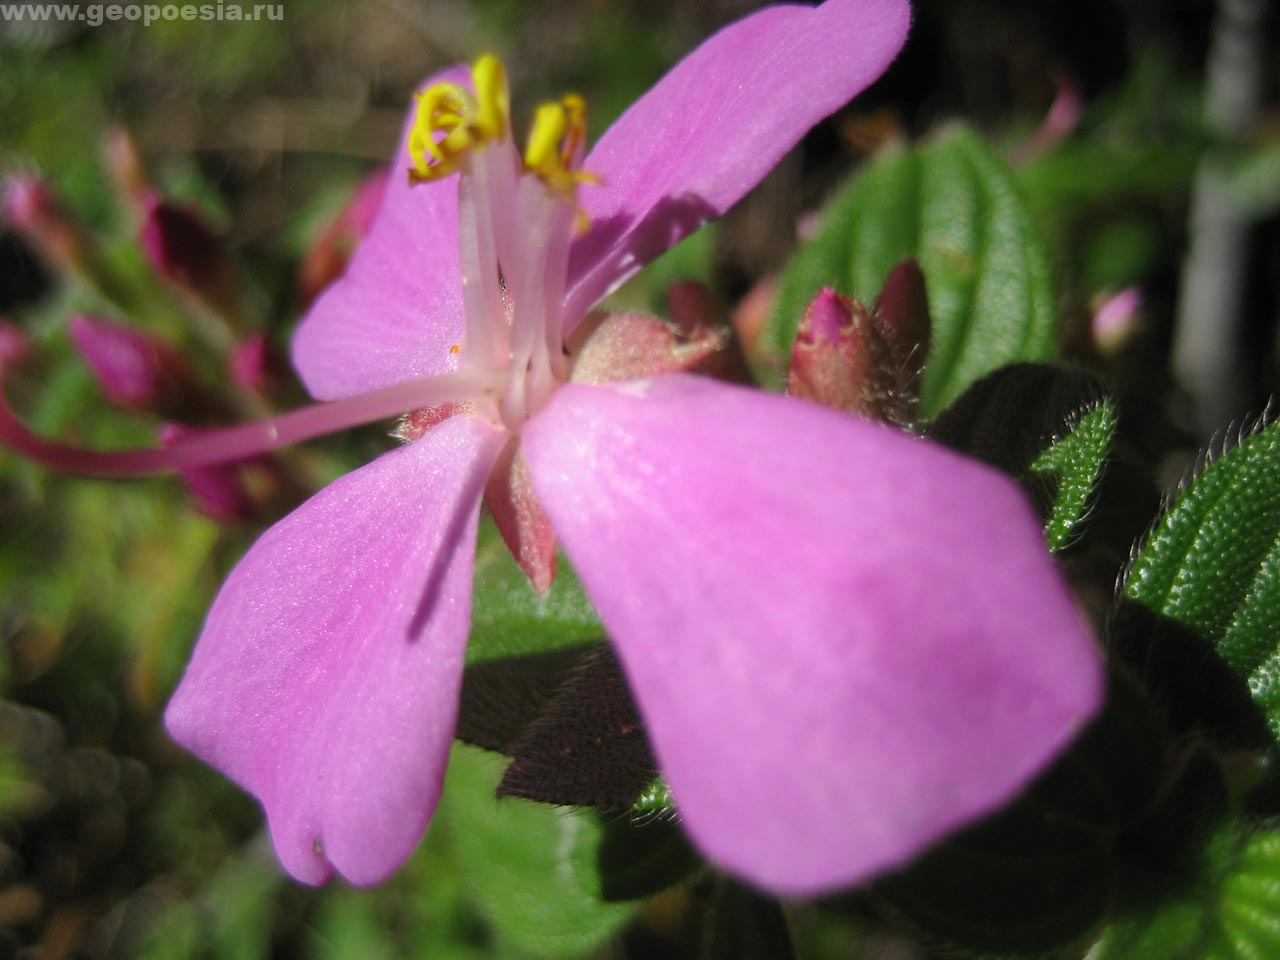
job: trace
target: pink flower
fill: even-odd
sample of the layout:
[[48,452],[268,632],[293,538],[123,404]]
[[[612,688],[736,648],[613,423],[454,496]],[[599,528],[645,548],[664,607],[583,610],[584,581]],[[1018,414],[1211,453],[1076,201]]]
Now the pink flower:
[[295,335],[293,359],[310,391],[330,403],[162,452],[80,455],[23,433],[2,408],[0,437],[47,462],[108,472],[187,466],[410,409],[404,445],[336,481],[263,535],[222,586],[165,720],[175,738],[260,798],[282,863],[298,879],[319,884],[336,870],[358,885],[382,880],[412,852],[434,811],[453,734],[470,616],[475,536],[485,487],[507,494],[506,537],[530,573],[548,575],[547,549],[558,540],[575,566],[617,650],[687,833],[710,860],[758,885],[789,895],[832,890],[901,864],[939,837],[997,806],[1037,773],[1094,712],[1101,696],[1100,656],[1046,550],[1038,522],[1014,483],[982,465],[906,434],[801,401],[676,372],[606,383],[576,381],[561,346],[590,308],[649,259],[741,198],[805,131],[880,75],[902,44],[910,16],[905,0],[831,0],[820,7],[771,6],[718,33],[676,67],[584,154],[581,102],[573,96],[540,109],[523,159],[511,143],[502,68],[491,57],[441,76],[421,93],[405,146],[377,220],[341,279],[320,298]]

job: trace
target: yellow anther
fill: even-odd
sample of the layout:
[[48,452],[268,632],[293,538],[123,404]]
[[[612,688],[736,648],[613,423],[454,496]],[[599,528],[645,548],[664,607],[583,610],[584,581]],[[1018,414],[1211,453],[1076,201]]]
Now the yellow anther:
[[572,193],[578,184],[585,182],[599,182],[595,176],[585,171],[572,169],[579,160],[579,154],[586,137],[586,105],[582,97],[576,94],[568,94],[559,101],[544,103],[536,109],[524,156],[525,169],[536,174],[551,188],[563,193]]
[[473,125],[481,135],[489,139],[500,139],[506,136],[509,113],[509,97],[506,71],[501,61],[493,55],[486,55],[479,58],[472,67],[472,73],[478,111]]
[[455,172],[470,152],[506,135],[509,109],[505,68],[495,56],[487,55],[478,59],[472,67],[472,78],[475,94],[456,83],[440,82],[418,94],[415,121],[408,138],[408,150],[414,166],[409,170],[411,183],[440,179]]
[[564,165],[561,151],[562,143],[569,129],[569,117],[561,103],[544,103],[537,108],[527,142],[524,159],[526,168],[545,177],[549,177],[563,171]]

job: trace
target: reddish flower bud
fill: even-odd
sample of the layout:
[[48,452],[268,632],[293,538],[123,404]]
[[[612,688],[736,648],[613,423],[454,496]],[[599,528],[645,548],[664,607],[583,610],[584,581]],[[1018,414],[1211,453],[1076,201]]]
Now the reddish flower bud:
[[258,395],[267,395],[281,382],[285,373],[285,365],[265,334],[257,333],[247,337],[234,346],[227,358],[227,370],[232,382],[245,391]]
[[172,345],[148,333],[108,321],[81,315],[71,321],[69,331],[73,343],[90,368],[109,399],[115,403],[134,410],[154,411],[172,400],[187,377],[187,367],[183,358]]
[[146,202],[144,219],[139,238],[143,250],[155,270],[170,281],[200,292],[215,281],[224,267],[226,256],[222,241],[207,224],[202,215],[193,208],[173,203],[153,194]]
[[889,419],[887,414],[895,381],[889,352],[878,336],[864,307],[858,301],[838,295],[832,288],[823,288],[811,302],[803,315],[793,347],[788,374],[788,391],[793,395],[871,419]]
[[0,319],[0,364],[9,365],[20,363],[30,354],[30,347],[29,340],[24,330],[14,322],[6,319]]
[[322,290],[341,275],[354,250],[370,228],[382,201],[388,178],[388,170],[380,169],[364,178],[358,185],[346,205],[335,219],[321,232],[305,254],[299,269],[299,296],[302,306],[309,304]]
[[914,403],[918,398],[922,373],[930,346],[931,323],[924,277],[915,260],[903,260],[890,271],[871,315],[872,324],[887,349],[897,374],[896,391]]
[[[181,470],[180,473],[196,509],[215,520],[227,523],[239,523],[253,520],[258,511],[254,500],[236,464],[219,464],[211,466]],[[177,441],[200,433],[201,431],[178,424],[168,423],[161,428],[159,438],[166,447]]]
[[4,219],[11,228],[34,246],[50,265],[66,268],[75,267],[83,258],[86,241],[81,230],[66,214],[52,188],[39,178],[32,176],[16,176],[5,180],[2,200]]
[[123,197],[134,207],[144,210],[150,197],[150,190],[145,167],[136,142],[128,130],[122,127],[114,127],[104,136],[102,149],[105,164]]

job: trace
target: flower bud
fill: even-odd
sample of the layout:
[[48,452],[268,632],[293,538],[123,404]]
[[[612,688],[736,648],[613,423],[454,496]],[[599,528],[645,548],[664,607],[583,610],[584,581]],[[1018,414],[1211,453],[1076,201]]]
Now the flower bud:
[[187,366],[183,358],[172,345],[148,333],[107,321],[82,315],[71,320],[69,332],[75,347],[89,366],[108,398],[120,406],[139,411],[153,411],[172,402],[187,377]]
[[266,335],[261,333],[255,333],[243,339],[233,347],[227,358],[227,371],[233,383],[248,393],[261,396],[269,394],[282,380],[284,375],[284,365]]
[[931,325],[924,277],[916,261],[908,259],[899,263],[889,272],[870,318],[876,332],[886,347],[896,372],[895,390],[914,405],[918,398],[925,361],[930,347]]
[[224,316],[234,317],[238,311],[238,285],[230,257],[221,237],[217,235],[201,213],[194,208],[169,201],[154,193],[146,199],[139,241],[144,254],[156,272],[169,281],[193,294],[208,307]]
[[30,353],[30,347],[29,340],[24,330],[11,320],[0,319],[0,365],[11,365],[19,363],[26,359]]
[[381,205],[388,178],[388,170],[380,169],[364,178],[357,186],[346,205],[339,214],[319,235],[307,251],[299,267],[299,297],[302,307],[308,305],[323,289],[340,276],[355,249],[368,231]]
[[4,218],[8,226],[34,246],[50,265],[66,269],[78,267],[84,257],[86,239],[79,227],[68,217],[51,187],[35,176],[20,175],[7,179],[4,184],[2,201]]
[[1133,336],[1142,318],[1144,303],[1141,291],[1135,287],[1129,287],[1112,294],[1105,294],[1096,300],[1090,326],[1091,335],[1095,347],[1101,353],[1110,355],[1119,351]]
[[104,162],[121,194],[130,206],[144,210],[150,197],[150,190],[146,169],[136,142],[130,133],[124,127],[114,127],[104,135],[102,147]]
[[[258,512],[253,498],[236,465],[232,464],[220,464],[211,466],[180,470],[181,475],[196,509],[215,520],[226,523],[243,523],[254,519]],[[166,447],[178,441],[199,434],[200,430],[173,423],[166,423],[160,430],[159,438]]]
[[804,311],[794,343],[788,373],[788,393],[870,419],[885,420],[894,384],[893,369],[888,351],[875,330],[866,309],[857,301],[840,295],[830,288],[823,288]]

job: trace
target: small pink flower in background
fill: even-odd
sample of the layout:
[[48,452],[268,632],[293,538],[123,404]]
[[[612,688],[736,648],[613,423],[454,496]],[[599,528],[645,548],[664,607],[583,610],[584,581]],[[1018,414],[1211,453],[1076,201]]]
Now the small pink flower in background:
[[719,32],[672,70],[586,152],[583,102],[574,96],[539,108],[523,158],[511,139],[504,74],[492,57],[439,76],[422,90],[376,221],[341,278],[320,297],[295,334],[292,359],[320,406],[154,451],[84,456],[29,435],[0,407],[0,437],[48,463],[113,472],[198,466],[402,411],[405,444],[333,483],[264,534],[223,584],[165,720],[175,738],[260,798],[282,863],[298,879],[319,884],[338,871],[358,885],[382,880],[414,850],[438,801],[455,722],[470,615],[476,522],[486,496],[513,552],[539,587],[549,582],[555,543],[562,544],[614,643],[688,835],[711,861],[763,887],[785,894],[813,894],[869,879],[1007,800],[1071,740],[1102,699],[1100,655],[1047,553],[1038,521],[1015,483],[981,464],[895,430],[805,402],[679,372],[698,351],[650,319],[601,325],[620,345],[644,343],[637,363],[585,361],[563,349],[592,307],[651,258],[739,200],[808,129],[874,80],[899,51],[910,20],[905,0],[831,0],[819,7],[771,6]]

